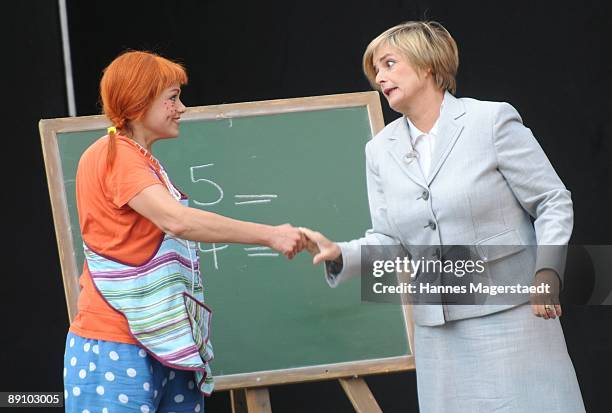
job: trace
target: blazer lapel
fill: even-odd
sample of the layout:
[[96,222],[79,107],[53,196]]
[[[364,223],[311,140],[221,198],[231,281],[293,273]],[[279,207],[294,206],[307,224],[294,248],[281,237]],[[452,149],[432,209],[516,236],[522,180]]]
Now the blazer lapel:
[[417,184],[425,188],[426,184],[415,152],[412,146],[408,125],[405,119],[403,117],[398,122],[397,126],[389,138],[392,142],[389,151],[391,155],[406,175]]
[[464,104],[448,92],[445,93],[442,110],[440,115],[439,130],[436,140],[432,156],[430,169],[427,180],[427,185],[429,186],[446,160],[463,129],[463,125],[457,121],[465,112]]

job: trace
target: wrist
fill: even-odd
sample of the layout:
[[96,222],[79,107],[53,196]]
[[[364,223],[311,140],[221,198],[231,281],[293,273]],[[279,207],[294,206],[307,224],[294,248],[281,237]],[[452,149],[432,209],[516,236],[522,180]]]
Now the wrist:
[[255,235],[256,243],[268,247],[273,248],[273,245],[276,238],[276,229],[274,226],[262,224],[257,224],[257,226],[255,229]]
[[336,275],[340,273],[342,271],[343,267],[343,258],[341,252],[340,253],[335,259],[324,262],[328,273],[332,275]]
[[338,245],[339,244],[334,243],[334,252],[335,258],[332,259],[333,262],[341,264],[343,263],[342,252],[342,251]]

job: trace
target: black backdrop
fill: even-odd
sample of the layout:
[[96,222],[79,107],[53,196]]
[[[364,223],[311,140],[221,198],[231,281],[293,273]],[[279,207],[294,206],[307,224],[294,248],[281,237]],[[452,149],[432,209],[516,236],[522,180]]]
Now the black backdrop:
[[[582,2],[505,1],[501,2],[386,1],[314,1],[228,2],[217,1],[135,2],[109,0],[105,1],[67,1],[78,116],[99,113],[97,86],[102,68],[126,48],[152,50],[185,63],[191,82],[184,90],[184,102],[190,106],[361,91],[370,89],[360,70],[361,55],[369,40],[386,28],[405,20],[427,18],[441,21],[456,38],[461,53],[457,95],[512,102],[536,136],[572,194],[575,206],[575,226],[572,244],[611,244],[610,200],[611,108],[609,101],[612,66],[609,62],[612,12],[606,1]],[[68,116],[58,8],[55,0],[2,2],[3,101],[2,106],[4,222],[2,304],[3,332],[0,336],[0,391],[61,391],[64,338],[68,324],[37,123],[40,118]],[[609,392],[612,361],[612,307],[566,306],[562,322],[588,412],[610,412]],[[353,411],[337,382],[323,382],[271,387],[272,408],[278,412]],[[367,378],[384,412],[417,411],[414,372]],[[208,412],[229,412],[229,397],[225,391],[207,399]],[[385,107],[386,122],[398,116]]]

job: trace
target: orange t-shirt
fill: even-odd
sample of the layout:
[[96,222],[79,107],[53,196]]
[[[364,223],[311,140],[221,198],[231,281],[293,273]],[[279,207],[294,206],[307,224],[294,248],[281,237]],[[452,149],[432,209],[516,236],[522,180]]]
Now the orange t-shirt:
[[[133,197],[149,186],[162,183],[143,154],[139,150],[127,137],[116,136],[116,155],[112,168],[108,169],[106,157],[109,137],[105,136],[93,143],[84,153],[79,162],[76,178],[76,195],[80,229],[84,241],[94,252],[112,259],[132,265],[140,265],[146,263],[155,254],[163,237],[163,232],[149,220],[132,209],[127,204]],[[78,312],[70,327],[71,332],[86,338],[135,344],[136,342],[131,335],[125,317],[106,302],[94,286],[86,262],[80,280],[81,291],[78,302]]]

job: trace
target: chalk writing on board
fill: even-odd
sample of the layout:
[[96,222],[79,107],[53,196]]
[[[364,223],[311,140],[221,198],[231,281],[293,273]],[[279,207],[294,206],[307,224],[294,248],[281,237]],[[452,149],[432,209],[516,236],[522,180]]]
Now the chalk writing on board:
[[[271,248],[262,246],[258,246],[254,247],[247,247],[242,249],[247,253],[247,257],[278,257],[280,254],[272,251]],[[203,247],[202,243],[198,243],[198,250],[202,253],[211,253],[213,257],[213,266],[215,270],[219,270],[219,262],[217,252],[227,249],[230,246],[226,244],[218,247],[216,243],[212,243],[212,248],[207,248]]]
[[194,166],[190,166],[190,171],[191,181],[194,183],[200,182],[204,182],[209,184],[215,187],[219,193],[218,198],[211,202],[204,202],[193,199],[194,204],[201,206],[210,206],[215,205],[221,202],[224,196],[224,192],[220,185],[213,181],[208,179],[202,178],[196,178],[196,173],[208,167],[215,166],[212,162],[209,164]]
[[243,249],[248,252],[247,256],[252,257],[276,257],[280,255],[278,253],[268,252],[252,252],[255,251],[270,251],[272,250],[268,247],[248,247]]
[[215,270],[219,269],[218,263],[217,252],[225,249],[230,245],[223,245],[219,247],[218,248],[216,243],[212,243],[212,248],[210,249],[203,249],[201,243],[198,243],[198,250],[203,253],[212,253],[213,255],[213,263]]
[[[191,182],[196,183],[205,183],[213,186],[219,194],[215,200],[208,202],[203,202],[202,200],[192,199],[193,203],[199,206],[210,206],[218,204],[224,199],[224,192],[222,187],[215,182],[209,179],[196,176],[202,173],[202,169],[211,167],[215,165],[214,163],[210,163],[201,165],[191,166],[190,171]],[[274,199],[278,198],[278,194],[234,194],[235,205],[245,205],[269,203]],[[230,246],[226,244],[218,246],[216,243],[212,243],[210,248],[204,247],[201,242],[197,244],[199,252],[206,254],[212,254],[213,260],[213,266],[215,270],[219,270],[219,261],[218,252],[226,249]],[[274,252],[268,247],[257,246],[259,247],[248,247],[244,249],[248,257],[278,257],[279,253]]]
[[274,194],[253,194],[249,195],[243,194],[238,194],[233,197],[239,200],[234,202],[235,205],[255,204],[264,203],[269,203],[273,199],[278,198],[278,195]]

